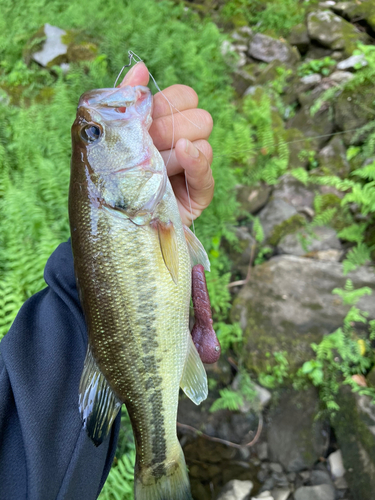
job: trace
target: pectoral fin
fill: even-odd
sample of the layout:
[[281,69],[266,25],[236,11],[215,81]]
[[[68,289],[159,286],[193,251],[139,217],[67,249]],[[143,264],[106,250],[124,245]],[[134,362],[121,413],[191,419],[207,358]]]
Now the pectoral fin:
[[207,378],[205,369],[189,333],[189,339],[188,350],[182,377],[180,382],[180,386],[187,396],[197,405],[198,405],[207,398],[208,392]]
[[186,225],[183,226],[190,257],[192,269],[196,265],[200,264],[203,265],[206,271],[210,271],[210,263],[206,252],[203,246],[199,240],[194,234]]
[[90,347],[88,347],[84,364],[84,369],[81,378],[79,390],[79,407],[83,423],[89,436],[97,447],[100,445],[108,434],[113,423],[121,407],[122,403],[113,392],[104,376],[99,369],[91,353]]
[[179,264],[178,247],[177,236],[172,222],[165,224],[157,220],[157,224],[160,246],[165,265],[169,271],[171,276],[173,280],[176,285],[178,284],[178,276]]

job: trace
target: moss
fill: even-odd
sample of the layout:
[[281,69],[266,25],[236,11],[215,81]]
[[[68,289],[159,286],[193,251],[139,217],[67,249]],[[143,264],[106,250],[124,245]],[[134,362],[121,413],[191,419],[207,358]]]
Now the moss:
[[293,234],[299,229],[305,226],[306,220],[301,214],[294,215],[274,228],[272,233],[268,240],[270,244],[276,246],[279,242],[281,238],[288,234]]
[[361,408],[360,402],[366,404],[366,397],[357,395],[351,392],[350,388],[342,385],[337,401],[340,407],[339,411],[332,422],[339,445],[343,455],[344,465],[347,471],[345,477],[349,484],[355,500],[372,500],[375,489],[375,440],[374,436],[370,430],[374,423]]

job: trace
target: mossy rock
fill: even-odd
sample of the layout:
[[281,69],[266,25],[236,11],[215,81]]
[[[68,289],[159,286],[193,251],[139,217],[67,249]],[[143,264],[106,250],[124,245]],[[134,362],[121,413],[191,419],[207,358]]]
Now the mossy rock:
[[287,144],[289,151],[289,158],[288,169],[302,168],[306,168],[309,164],[308,157],[308,152],[311,151],[311,143],[298,128],[290,128],[283,131],[282,140]]
[[270,460],[281,464],[287,472],[297,472],[312,468],[319,458],[325,454],[328,445],[327,434],[328,427],[327,423],[317,419],[320,406],[319,397],[316,389],[312,387],[307,390],[301,391],[295,391],[291,389],[282,392],[278,402],[271,410],[269,416],[269,423],[267,427],[267,438],[269,450]]
[[268,240],[268,243],[275,246],[279,243],[280,239],[289,234],[293,234],[306,225],[306,220],[304,216],[300,214],[296,214],[280,224],[274,227],[273,231],[271,235]]
[[344,54],[348,56],[352,55],[359,41],[365,43],[369,41],[368,35],[359,31],[356,27],[347,21],[330,11],[311,12],[308,16],[307,23],[310,39],[320,44],[324,47],[334,50],[342,50]]
[[366,131],[358,135],[352,130],[362,127],[374,119],[373,103],[374,101],[374,86],[373,82],[366,82],[361,85],[353,89],[348,85],[340,94],[336,99],[334,103],[334,108],[335,122],[338,128],[344,131],[343,137],[346,145],[361,145],[367,138],[370,131]]
[[349,485],[352,495],[355,500],[373,500],[375,488],[375,438],[373,430],[375,426],[375,406],[368,396],[362,396],[352,393],[348,386],[342,386],[337,399],[340,409],[332,420],[332,424],[341,450],[346,471],[345,478]]
[[[235,348],[241,364],[258,373],[265,372],[270,361],[268,353],[286,352],[290,373],[294,373],[303,363],[314,356],[311,346],[311,342],[320,343],[324,335],[331,333],[341,326],[349,307],[344,305],[340,297],[330,294],[334,288],[343,288],[348,277],[352,280],[355,288],[366,286],[375,289],[375,277],[369,269],[363,267],[343,277],[341,264],[336,262],[319,261],[311,259],[282,255],[253,268],[249,281],[242,289],[234,301],[231,313],[232,322],[239,321],[243,332],[243,343]],[[375,317],[375,303],[371,297],[362,297],[358,303],[359,308],[368,311],[370,319]]]

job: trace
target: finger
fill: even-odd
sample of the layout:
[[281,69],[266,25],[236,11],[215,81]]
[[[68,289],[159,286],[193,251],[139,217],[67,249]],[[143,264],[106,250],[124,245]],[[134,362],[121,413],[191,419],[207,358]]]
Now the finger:
[[150,134],[156,147],[160,150],[165,150],[171,147],[173,138],[175,143],[182,138],[186,138],[190,141],[195,141],[199,139],[207,139],[212,131],[213,124],[211,115],[207,111],[200,109],[188,109],[179,114],[170,115],[154,120],[150,128]]
[[[173,149],[172,152],[169,150],[161,151],[160,153],[166,165],[168,174],[169,177],[173,176],[184,171],[182,167],[177,159],[175,149]],[[194,146],[198,149],[205,155],[207,159],[210,164],[212,163],[212,148],[209,143],[205,140],[199,140],[193,142]]]
[[[177,199],[182,220],[185,224],[190,225],[192,220],[198,217],[201,213],[209,204],[213,198],[214,188],[214,181],[209,162],[203,153],[195,148],[194,144],[183,139],[176,144],[176,157],[185,171],[185,175],[181,174],[176,175],[170,178],[171,183]],[[189,188],[189,196],[186,189],[186,180]]]
[[189,140],[183,139],[176,144],[176,156],[185,172],[189,188],[191,200],[195,207],[203,209],[207,207],[213,198],[214,186],[214,181],[209,161],[201,151],[199,151]]
[[[155,119],[164,116],[171,115],[171,106],[174,114],[177,110],[182,111],[189,109],[197,108],[198,104],[198,97],[196,93],[192,88],[185,85],[179,85],[175,84],[154,95],[154,105],[153,118]],[[168,103],[167,99],[170,101],[171,105]]]
[[149,74],[148,70],[146,66],[143,62],[139,62],[128,71],[120,85],[120,87],[127,86],[125,85],[134,86],[141,85],[146,86],[149,81]]

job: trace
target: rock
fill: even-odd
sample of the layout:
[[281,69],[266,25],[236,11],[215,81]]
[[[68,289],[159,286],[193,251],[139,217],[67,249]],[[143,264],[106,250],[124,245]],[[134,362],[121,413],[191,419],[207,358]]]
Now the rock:
[[272,462],[268,465],[270,465],[270,470],[274,472],[281,473],[283,472],[283,470],[282,466],[278,463],[272,463]]
[[270,459],[274,461],[280,462],[285,469],[290,472],[296,472],[312,466],[315,462],[325,451],[327,444],[327,440],[323,434],[324,429],[324,425],[322,421],[315,418],[319,410],[319,399],[315,388],[311,388],[305,391],[297,391],[291,390],[284,392],[281,396],[277,406],[271,410],[270,416],[270,420],[267,431],[267,437]]
[[319,59],[323,59],[326,57],[332,57],[333,53],[332,50],[326,48],[318,45],[312,44],[314,45],[310,45],[308,50],[306,54],[305,55],[304,61],[307,62],[313,60]]
[[291,30],[288,39],[289,44],[296,47],[303,56],[307,52],[310,42],[308,34],[307,26],[303,23],[301,23],[291,28]]
[[[240,350],[236,351],[240,359],[249,370],[253,370],[257,373],[266,371],[266,366],[272,362],[272,358],[267,357],[267,352],[286,352],[290,372],[297,369],[303,362],[311,358],[312,354],[310,343],[319,343],[324,335],[331,333],[341,326],[349,307],[343,305],[340,297],[330,294],[334,288],[343,288],[347,278],[351,279],[355,288],[366,286],[375,289],[375,275],[370,269],[363,267],[343,277],[341,263],[320,261],[287,255],[281,255],[253,268],[249,281],[242,289],[234,301],[231,313],[231,321],[239,321],[243,332],[243,344]],[[375,318],[375,304],[372,297],[361,297],[357,305],[361,309],[369,312],[369,319]]]
[[262,210],[259,214],[259,219],[263,229],[265,238],[266,240],[273,236],[274,230],[283,223],[287,221],[293,217],[297,215],[297,211],[293,206],[282,199],[278,198],[276,199],[272,199]]
[[351,392],[350,388],[346,386],[341,386],[337,401],[340,408],[332,422],[340,449],[342,454],[344,466],[346,470],[345,477],[348,484],[354,500],[373,500],[375,488],[375,406],[372,402],[369,396],[361,395]]
[[286,63],[293,64],[299,60],[298,52],[289,45],[289,44],[265,35],[257,33],[250,42],[248,54],[254,59],[269,63],[275,60]]
[[300,256],[315,252],[323,251],[333,249],[342,250],[342,247],[335,230],[331,228],[322,226],[314,227],[312,234],[303,229],[300,230],[295,233],[284,236],[278,244],[277,248],[278,254],[286,254]]
[[362,41],[365,42],[368,38],[366,34],[359,32],[355,26],[336,15],[332,11],[323,11],[311,12],[308,16],[307,21],[307,25],[310,39],[317,42],[323,46],[333,50],[343,50],[346,55],[351,55],[355,49],[358,41]]
[[242,96],[248,88],[249,86],[254,85],[254,84],[256,80],[255,76],[242,69],[238,69],[232,74],[232,78],[233,86],[239,96]]
[[315,150],[323,146],[326,141],[326,136],[332,133],[334,129],[334,124],[332,118],[332,113],[330,108],[321,110],[311,116],[310,109],[309,107],[303,107],[286,124],[287,128],[295,128],[301,131],[306,138],[311,138],[309,140],[310,150]]
[[317,157],[320,166],[320,170],[326,175],[337,175],[342,178],[347,178],[350,172],[350,166],[348,161],[346,157],[346,149],[342,140],[339,136],[334,136],[326,146],[318,153]]
[[345,83],[353,78],[353,74],[351,72],[339,70],[334,72],[329,76],[330,80],[340,84],[341,83]]
[[329,455],[328,460],[329,465],[330,467],[331,473],[334,479],[339,478],[344,476],[345,472],[341,450],[337,450]]
[[252,186],[240,185],[236,186],[236,196],[237,200],[240,204],[240,210],[245,214],[253,214],[257,213],[260,209],[264,207],[269,199],[272,188],[264,183],[259,183]]
[[65,58],[61,56],[67,56],[68,46],[67,44],[63,43],[62,38],[66,33],[66,31],[46,23],[44,26],[43,31],[46,38],[42,48],[40,51],[36,52],[32,55],[32,59],[44,67],[48,67],[65,62]]
[[331,9],[342,15],[354,21],[356,20],[365,21],[372,31],[372,35],[375,31],[375,21],[374,0],[364,0],[360,1],[352,1],[340,2]]
[[288,143],[289,153],[289,157],[288,168],[293,169],[301,167],[306,169],[308,165],[308,158],[306,154],[303,154],[307,151],[310,150],[311,146],[310,142],[304,135],[301,131],[295,128],[288,128],[282,132],[282,140]]
[[311,486],[315,486],[324,484],[329,485],[333,488],[334,488],[334,486],[331,478],[327,470],[313,470],[311,473],[309,481],[309,485]]
[[305,256],[309,258],[312,258],[317,260],[326,261],[337,262],[341,261],[342,258],[344,254],[344,250],[338,250],[330,249],[328,250],[316,251],[312,252],[308,252]]
[[235,227],[235,234],[237,238],[237,241],[235,245],[230,244],[226,245],[229,257],[232,263],[232,271],[241,279],[245,279],[248,271],[249,265],[254,253],[256,246],[256,241],[250,233],[250,229],[245,226]]
[[88,40],[86,35],[74,30],[66,31],[46,23],[38,32],[34,34],[30,41],[45,37],[45,41],[38,45],[38,49],[34,52],[35,48],[33,44],[29,42],[30,48],[27,45],[24,50],[24,57],[27,64],[32,59],[45,67],[49,68],[59,64],[65,74],[70,68],[69,63],[73,62],[88,61],[92,60],[97,56],[98,48],[96,44]]
[[263,461],[268,459],[268,446],[267,442],[261,442],[257,444],[257,455],[259,459]]
[[362,54],[358,54],[360,55],[354,55],[344,60],[340,61],[337,65],[337,69],[340,70],[357,69],[368,65],[368,63],[364,55]]
[[274,499],[269,490],[266,490],[264,491],[256,496],[257,497],[251,497],[251,500],[274,500]]
[[[309,109],[313,106],[319,97],[326,91],[334,86],[336,86],[334,82],[329,78],[324,78],[318,86],[313,86],[313,89],[310,93],[305,90],[311,90],[312,86],[310,86],[310,89],[307,86],[298,93],[298,100],[303,108]],[[322,108],[326,108],[326,103],[322,103]]]
[[273,193],[273,199],[280,199],[291,205],[297,210],[299,210],[305,206],[312,207],[314,198],[315,196],[313,188],[308,188],[293,176],[289,174],[286,174],[279,178],[278,184],[275,187]]
[[369,131],[366,131],[359,135],[356,134],[352,131],[361,127],[374,119],[372,107],[374,99],[373,88],[373,83],[367,82],[357,87],[353,90],[345,89],[339,94],[334,103],[334,116],[335,122],[338,128],[346,133],[342,135],[346,146],[353,144],[356,145],[362,144],[368,136]]
[[308,86],[317,84],[321,82],[322,78],[323,77],[319,74],[309,74],[311,75],[307,75],[301,78],[301,82],[305,85],[309,85]]
[[341,490],[349,489],[348,488],[348,484],[345,478],[346,477],[339,477],[334,481],[334,485],[336,489]]
[[253,482],[249,481],[232,480],[224,487],[217,498],[217,500],[248,500],[250,494],[253,488]]
[[257,384],[254,384],[254,388],[257,394],[257,399],[261,408],[262,409],[263,409],[270,403],[272,396],[271,392],[269,391],[265,388]]
[[335,500],[335,492],[333,488],[328,485],[323,484],[318,486],[305,486],[298,488],[294,494],[295,500]]
[[274,500],[287,500],[291,492],[291,489],[288,487],[284,487],[282,488],[277,488],[273,489],[271,493]]

